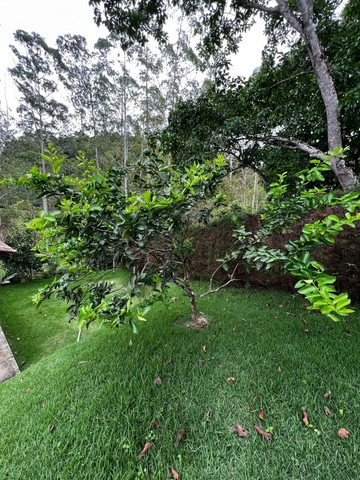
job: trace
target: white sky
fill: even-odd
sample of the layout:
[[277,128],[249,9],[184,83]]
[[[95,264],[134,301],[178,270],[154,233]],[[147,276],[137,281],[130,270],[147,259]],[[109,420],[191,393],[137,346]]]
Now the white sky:
[[[15,44],[13,34],[17,29],[39,33],[50,46],[55,46],[57,36],[69,33],[74,34],[80,34],[86,37],[90,48],[99,37],[107,36],[107,30],[103,27],[98,28],[93,21],[93,11],[86,0],[0,0],[0,105],[4,110],[6,106],[6,99],[10,109],[15,110],[17,103],[16,99],[17,91],[6,69],[14,67],[15,59],[8,45]],[[240,47],[240,51],[237,57],[233,62],[232,74],[248,77],[261,62],[261,52],[265,42],[261,25],[257,24],[245,37]]]

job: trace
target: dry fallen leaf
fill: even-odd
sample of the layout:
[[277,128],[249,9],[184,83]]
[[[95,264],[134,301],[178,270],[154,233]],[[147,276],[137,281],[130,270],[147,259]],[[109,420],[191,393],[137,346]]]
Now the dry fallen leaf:
[[29,393],[32,389],[32,387],[29,387],[25,389],[24,392],[25,394]]
[[325,414],[331,417],[335,416],[334,415],[332,411],[325,405],[324,404],[324,408],[323,406]]
[[230,376],[230,377],[227,378],[227,382],[232,382],[236,381],[235,377]]
[[279,366],[277,370],[279,374],[280,373],[282,372],[282,371],[281,367]]
[[206,345],[203,345],[202,349],[203,353],[207,353],[207,350]]
[[172,467],[170,467],[170,472],[172,475],[174,480],[178,480],[180,476],[178,472]]
[[325,392],[324,397],[324,398],[328,399],[331,398],[332,394],[333,393],[329,390]]
[[242,425],[238,424],[237,424],[235,425],[234,426],[234,430],[237,435],[241,438],[247,438],[249,434],[249,430],[248,432]]
[[260,426],[256,425],[254,427],[260,435],[261,435],[268,441],[272,439],[272,434],[263,430]]
[[143,449],[139,455],[138,455],[137,459],[140,460],[141,460],[148,451],[154,444],[151,442],[146,442]]
[[338,431],[338,435],[339,437],[344,439],[348,439],[350,434],[345,428],[340,428]]
[[302,420],[303,422],[306,426],[309,425],[310,422],[309,421],[308,413],[304,410],[303,409],[302,414],[303,415]]
[[212,417],[213,413],[212,411],[207,411],[206,413],[205,411],[204,417],[208,419]]
[[178,297],[175,296],[171,298],[171,301],[174,302],[178,300]]
[[264,419],[264,413],[262,409],[260,409],[258,413],[258,418],[262,420]]
[[53,433],[55,431],[56,427],[56,426],[55,424],[51,424],[49,427],[49,433]]
[[160,377],[161,376],[159,376],[155,378],[154,383],[154,384],[159,385],[161,385],[162,381]]
[[176,442],[179,444],[182,440],[185,434],[186,430],[185,428],[181,429],[177,434],[176,438]]

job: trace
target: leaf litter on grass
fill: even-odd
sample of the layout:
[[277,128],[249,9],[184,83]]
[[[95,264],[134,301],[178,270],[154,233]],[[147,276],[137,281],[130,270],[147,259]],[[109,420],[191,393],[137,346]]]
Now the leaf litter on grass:
[[340,428],[338,431],[338,436],[343,439],[348,439],[350,435],[350,433],[344,428]]
[[242,425],[238,424],[235,424],[234,426],[234,430],[238,437],[243,438],[247,438],[249,434],[249,431],[245,429]]
[[272,440],[273,437],[271,433],[269,432],[264,431],[259,425],[255,425],[254,427],[259,434],[266,440],[268,441]]
[[172,475],[174,480],[179,480],[180,476],[178,472],[172,467],[170,467],[170,472]]
[[153,447],[154,443],[152,442],[146,442],[141,452],[138,456],[137,459],[140,460],[146,455],[149,450]]

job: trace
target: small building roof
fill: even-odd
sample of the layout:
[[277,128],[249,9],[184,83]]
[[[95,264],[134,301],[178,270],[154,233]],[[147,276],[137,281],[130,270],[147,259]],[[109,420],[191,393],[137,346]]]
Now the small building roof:
[[15,250],[4,242],[0,240],[0,253],[17,253],[16,250]]

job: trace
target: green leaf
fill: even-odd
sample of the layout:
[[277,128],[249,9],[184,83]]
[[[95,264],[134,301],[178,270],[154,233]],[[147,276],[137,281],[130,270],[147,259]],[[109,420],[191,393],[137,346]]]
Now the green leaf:
[[137,334],[139,333],[138,330],[137,326],[135,322],[131,317],[129,320],[129,323],[132,333]]
[[317,290],[315,286],[309,285],[304,287],[303,287],[298,290],[299,293],[306,296],[308,294],[312,293],[317,292]]

